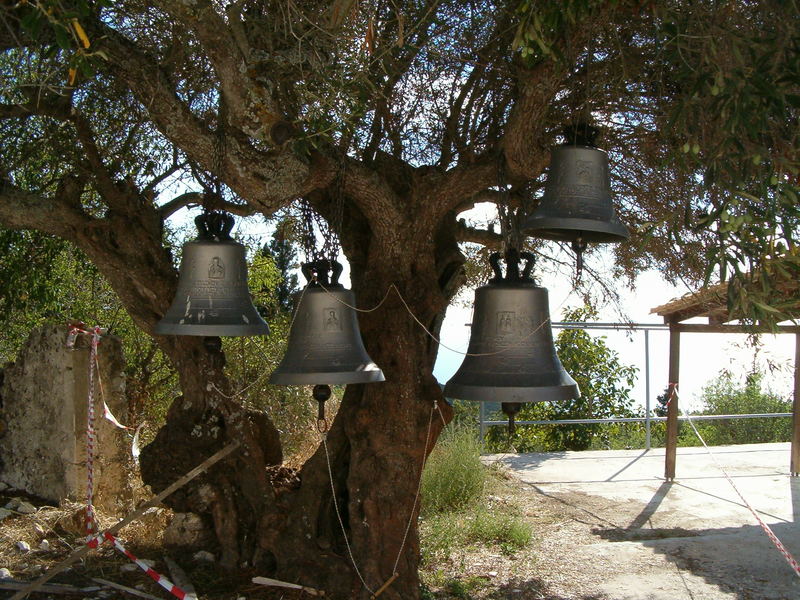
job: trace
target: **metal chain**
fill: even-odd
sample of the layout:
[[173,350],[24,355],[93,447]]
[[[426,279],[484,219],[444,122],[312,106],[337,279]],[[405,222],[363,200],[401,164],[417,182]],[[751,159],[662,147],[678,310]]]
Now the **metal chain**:
[[305,199],[301,199],[300,206],[302,234],[301,239],[304,253],[306,258],[306,262],[316,262],[319,258],[316,249],[316,238],[314,228],[314,211],[309,202]]
[[330,244],[327,255],[333,261],[337,260],[341,246],[340,241],[339,234],[342,230],[344,203],[344,182],[346,165],[343,157],[340,162],[333,188],[333,199]]
[[520,211],[511,208],[509,199],[510,195],[506,180],[505,163],[505,159],[502,155],[498,158],[497,165],[497,186],[501,196],[500,200],[497,204],[497,210],[500,223],[500,229],[504,254],[510,250],[515,250],[520,251],[522,247],[522,237],[520,232],[519,219],[522,217]]
[[[324,260],[337,261],[341,246],[338,234],[341,230],[343,218],[344,196],[343,188],[344,172],[345,164],[342,160],[332,185],[332,212],[330,222],[326,221],[320,214],[315,211],[308,200],[304,199],[300,200],[300,208],[302,223],[302,243],[307,262],[314,262]],[[322,246],[317,249],[317,231],[322,239]]]
[[223,167],[223,158],[227,150],[226,131],[226,124],[227,112],[224,98],[220,94],[220,99],[218,113],[218,120],[212,150],[212,164],[214,184],[215,202],[221,202],[222,198],[221,183]]

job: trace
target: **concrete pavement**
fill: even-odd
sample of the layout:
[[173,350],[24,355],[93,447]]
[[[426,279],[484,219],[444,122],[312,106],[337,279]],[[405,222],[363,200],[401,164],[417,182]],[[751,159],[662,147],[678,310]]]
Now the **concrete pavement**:
[[487,462],[501,461],[536,492],[555,498],[586,516],[595,542],[580,545],[568,560],[582,560],[586,565],[613,557],[616,565],[598,574],[596,592],[604,597],[622,600],[713,599],[800,599],[800,578],[776,549],[722,472],[720,466],[729,474],[736,487],[796,558],[800,559],[800,480],[789,476],[789,443],[712,447],[713,459],[704,448],[679,448],[675,482],[664,481],[664,449],[488,455],[483,458]]

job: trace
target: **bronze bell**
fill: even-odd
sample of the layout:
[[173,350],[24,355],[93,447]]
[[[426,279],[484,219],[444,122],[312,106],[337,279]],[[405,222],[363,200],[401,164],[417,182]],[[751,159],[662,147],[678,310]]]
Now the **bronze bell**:
[[309,282],[296,309],[284,357],[269,379],[272,384],[301,385],[369,383],[384,381],[383,371],[369,358],[362,341],[355,312],[351,307],[355,306],[355,299],[352,291],[345,289],[337,281],[343,267],[338,262],[323,260],[304,264],[301,270]]
[[547,239],[570,242],[579,246],[590,243],[619,242],[629,238],[629,232],[619,219],[614,209],[611,196],[608,158],[606,152],[590,146],[576,145],[563,145],[552,149],[550,166],[548,171],[544,194],[539,205],[522,225],[522,230],[532,236]]
[[185,243],[179,272],[178,289],[171,305],[164,316],[155,326],[155,333],[162,335],[234,336],[265,335],[269,333],[268,325],[261,317],[254,306],[249,293],[245,247],[229,237],[235,220],[229,213],[207,212],[195,219],[199,231],[198,240]]
[[488,284],[477,289],[467,355],[457,372],[446,384],[444,394],[448,397],[477,401],[505,403],[504,412],[517,412],[519,408],[512,405],[524,402],[557,401],[577,398],[580,394],[577,384],[564,369],[556,353],[549,319],[548,294],[545,288],[537,287],[530,277],[530,271],[533,265],[533,256],[527,252],[520,255],[528,261],[521,275],[517,265],[519,255],[513,250],[506,254],[507,274],[503,278],[499,265],[499,254],[493,254],[490,259],[495,276]]

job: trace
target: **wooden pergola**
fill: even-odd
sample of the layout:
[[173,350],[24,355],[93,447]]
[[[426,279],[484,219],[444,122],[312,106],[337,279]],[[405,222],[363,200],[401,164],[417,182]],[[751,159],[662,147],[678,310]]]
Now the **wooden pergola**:
[[[736,315],[729,314],[727,307],[728,283],[721,283],[689,294],[652,309],[651,314],[659,314],[669,326],[669,383],[678,385],[680,377],[680,333],[790,333],[795,335],[794,387],[793,392],[793,420],[790,463],[791,476],[800,475],[800,325],[779,325],[777,331],[764,327],[734,324],[729,322],[737,319]],[[678,397],[674,396],[668,405],[665,474],[666,481],[671,481],[675,478],[679,407]],[[790,304],[792,308],[789,312],[796,320],[800,315],[800,282],[790,281],[781,287],[778,300],[784,305]],[[698,317],[706,318],[708,323],[685,323],[684,321]]]

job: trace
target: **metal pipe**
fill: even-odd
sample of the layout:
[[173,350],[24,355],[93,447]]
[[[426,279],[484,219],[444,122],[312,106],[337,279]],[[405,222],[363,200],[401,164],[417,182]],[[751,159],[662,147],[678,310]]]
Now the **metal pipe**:
[[[648,420],[644,417],[632,417],[630,418],[618,417],[617,418],[595,419],[540,420],[534,421],[515,421],[515,425],[543,425],[550,424],[554,425],[619,423],[642,422]],[[690,418],[694,421],[711,420],[765,418],[774,418],[791,417],[794,413],[788,412],[786,413],[762,413],[726,415],[701,415],[681,416],[677,417],[679,421],[684,421]],[[492,426],[507,425],[509,421],[483,421],[483,426]],[[649,420],[653,422],[663,422],[667,421],[667,417],[651,417]]]
[[646,441],[645,448],[650,451],[651,447],[651,417],[650,372],[650,362],[649,329],[644,329],[645,339],[645,393],[646,397],[645,405],[646,425],[645,423],[646,433]]
[[601,322],[551,322],[551,327],[557,329],[595,329],[618,330],[658,330],[667,331],[670,325],[663,323],[623,323]]

